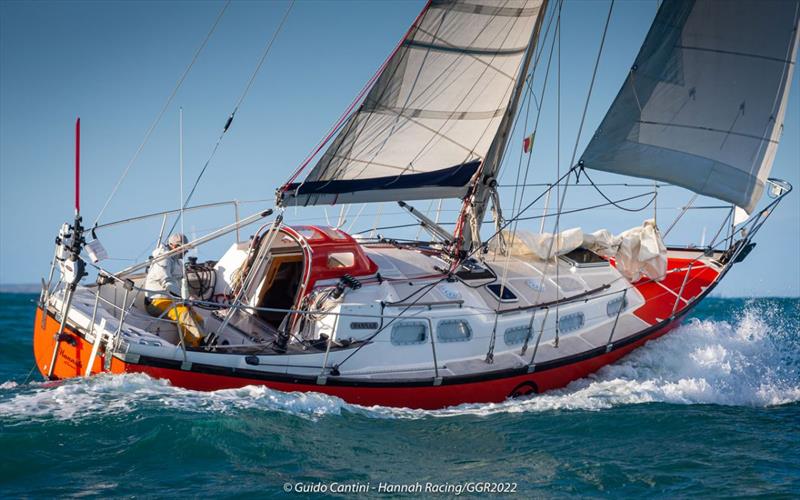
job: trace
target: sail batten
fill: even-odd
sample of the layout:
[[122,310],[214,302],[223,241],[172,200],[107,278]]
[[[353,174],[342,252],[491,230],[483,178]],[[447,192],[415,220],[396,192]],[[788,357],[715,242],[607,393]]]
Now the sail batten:
[[432,0],[389,60],[358,108],[348,118],[304,180],[283,186],[280,202],[286,205],[299,205],[373,201],[376,197],[375,191],[382,191],[379,201],[463,197],[486,155],[509,108],[533,31],[542,12],[543,0]]
[[448,120],[452,119],[463,120],[483,120],[500,116],[506,111],[506,107],[499,108],[494,110],[480,111],[443,111],[427,109],[392,107],[377,105],[366,109],[371,112],[392,114],[412,118],[422,118],[441,119]]
[[800,0],[738,0],[733,4],[724,0],[676,0],[663,3],[634,63],[617,96],[581,158],[584,167],[665,182],[732,203],[750,212],[761,197],[777,148],[797,53]]
[[527,49],[527,46],[515,48],[508,48],[504,49],[500,48],[470,47],[463,47],[447,44],[438,44],[434,42],[406,41],[403,46],[417,49],[452,52],[469,55],[516,55],[524,53]]

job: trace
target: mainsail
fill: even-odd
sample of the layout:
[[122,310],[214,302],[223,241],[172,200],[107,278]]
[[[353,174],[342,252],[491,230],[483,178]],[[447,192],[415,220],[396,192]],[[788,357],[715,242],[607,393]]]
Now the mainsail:
[[504,117],[510,110],[524,59],[533,39],[532,33],[542,12],[543,0],[431,0],[387,64],[360,106],[344,123],[341,130],[304,181],[287,184],[281,191],[281,203],[285,205],[303,205],[462,197],[487,154]]
[[773,162],[781,132],[798,44],[798,23],[800,4],[797,0],[671,0],[663,3],[624,84],[581,159],[584,167],[667,182],[737,205],[751,212],[760,198]]

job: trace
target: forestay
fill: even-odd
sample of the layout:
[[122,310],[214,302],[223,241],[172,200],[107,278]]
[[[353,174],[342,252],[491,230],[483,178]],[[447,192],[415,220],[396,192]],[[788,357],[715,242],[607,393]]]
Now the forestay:
[[282,191],[282,203],[286,205],[323,204],[456,197],[463,197],[472,178],[486,155],[510,102],[522,63],[542,8],[542,0],[431,0],[389,61],[360,106],[347,120],[336,137],[303,182],[288,184]]
[[800,4],[797,0],[739,0],[734,3],[723,0],[676,0],[663,3],[624,84],[582,157],[584,167],[667,182],[735,204],[751,212],[761,196],[777,150],[798,44],[798,19]]

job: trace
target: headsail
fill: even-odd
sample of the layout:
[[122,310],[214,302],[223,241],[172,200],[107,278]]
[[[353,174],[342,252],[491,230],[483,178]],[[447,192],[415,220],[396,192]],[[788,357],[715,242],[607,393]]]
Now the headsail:
[[761,196],[777,149],[798,45],[798,20],[800,16],[800,2],[796,0],[672,0],[662,4],[627,79],[582,157],[584,167],[667,182],[735,204],[751,212]]
[[301,205],[463,197],[471,180],[487,153],[508,108],[532,34],[542,10],[543,0],[431,0],[388,63],[358,109],[348,119],[337,136],[304,181],[285,185],[280,200],[285,205]]

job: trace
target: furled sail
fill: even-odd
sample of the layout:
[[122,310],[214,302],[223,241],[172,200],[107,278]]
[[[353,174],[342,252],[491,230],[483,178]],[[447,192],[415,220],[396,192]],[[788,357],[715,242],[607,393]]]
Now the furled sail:
[[798,19],[800,15],[800,2],[796,0],[670,0],[663,3],[623,86],[581,158],[585,167],[671,183],[739,206],[751,212],[761,196],[778,146],[798,44]]
[[543,0],[431,0],[387,64],[360,106],[349,118],[304,181],[288,184],[282,188],[281,201],[284,205],[303,205],[458,197],[464,197],[471,180],[484,158],[510,105],[521,67],[542,9]]

